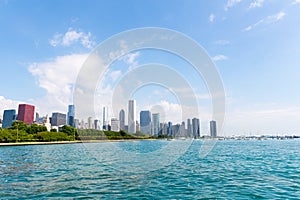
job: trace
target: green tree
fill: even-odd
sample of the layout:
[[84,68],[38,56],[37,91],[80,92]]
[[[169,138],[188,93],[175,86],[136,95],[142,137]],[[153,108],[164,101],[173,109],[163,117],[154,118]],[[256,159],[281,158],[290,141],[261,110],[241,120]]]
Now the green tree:
[[74,128],[71,126],[64,125],[62,128],[61,132],[65,133],[69,136],[74,136],[75,132],[76,134],[75,128]]
[[11,142],[16,140],[16,139],[13,135],[11,131],[12,130],[6,129],[5,129],[1,131],[0,134],[0,141],[3,142]]
[[9,129],[16,130],[22,130],[26,131],[27,127],[27,126],[23,121],[17,120],[13,122],[11,128]]
[[29,134],[37,134],[38,132],[42,132],[47,131],[47,128],[45,126],[41,126],[36,124],[32,124],[29,126],[27,126],[26,132]]

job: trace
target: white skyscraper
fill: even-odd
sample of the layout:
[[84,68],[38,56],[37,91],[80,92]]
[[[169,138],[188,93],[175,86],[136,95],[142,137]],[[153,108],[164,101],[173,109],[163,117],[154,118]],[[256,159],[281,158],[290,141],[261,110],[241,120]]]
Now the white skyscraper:
[[90,117],[88,119],[88,129],[94,129],[94,126],[93,119],[94,118]]
[[120,130],[125,130],[125,111],[122,109],[119,114],[120,128]]
[[136,101],[134,100],[129,100],[128,109],[128,132],[131,133],[136,133]]
[[160,114],[158,113],[153,113],[152,115],[153,131],[153,135],[157,136],[159,134],[160,128]]
[[103,124],[103,128],[102,126],[103,130],[108,130],[107,127],[107,116],[108,116],[107,112],[107,108],[105,107],[103,107],[103,122],[102,120]]
[[114,118],[112,118],[111,121],[111,131],[115,131],[116,132],[120,131],[120,121],[118,119]]

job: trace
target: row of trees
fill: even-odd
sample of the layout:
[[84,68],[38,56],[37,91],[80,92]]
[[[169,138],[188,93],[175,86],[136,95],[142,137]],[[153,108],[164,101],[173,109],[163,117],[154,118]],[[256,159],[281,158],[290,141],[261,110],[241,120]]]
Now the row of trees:
[[76,131],[73,127],[67,126],[62,127],[62,130],[58,133],[56,129],[51,129],[50,133],[45,126],[40,126],[36,124],[26,125],[24,122],[20,121],[14,121],[11,127],[11,128],[4,129],[0,129],[0,142],[23,142],[44,141],[70,141],[75,140],[76,136]]
[[149,136],[141,133],[134,135],[130,134],[122,130],[118,132],[110,131],[90,130],[92,129],[82,130],[78,130],[70,126],[63,126],[59,132],[55,129],[51,129],[49,132],[45,126],[40,126],[36,124],[27,125],[21,121],[14,121],[11,128],[3,129],[3,131],[0,127],[0,142],[34,142],[39,141],[43,142],[56,141],[62,141],[85,140],[102,140],[109,139],[107,140],[128,139],[145,139]]

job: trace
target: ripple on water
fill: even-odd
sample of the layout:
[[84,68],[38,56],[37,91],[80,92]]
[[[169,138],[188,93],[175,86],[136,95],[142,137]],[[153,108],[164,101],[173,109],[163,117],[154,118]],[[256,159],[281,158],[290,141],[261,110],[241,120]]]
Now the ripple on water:
[[[100,152],[102,156],[113,155],[115,159],[101,159],[93,157],[84,144],[60,145],[26,146],[0,148],[1,153],[0,160],[0,199],[14,198],[18,199],[22,198],[39,199],[55,198],[55,199],[71,197],[82,198],[111,199],[191,199],[214,198],[237,199],[300,199],[300,154],[299,150],[300,140],[276,141],[278,140],[256,141],[249,141],[219,141],[207,157],[201,159],[198,155],[202,142],[198,141],[193,142],[189,149],[175,162],[156,171],[140,172],[142,165],[147,166],[147,163],[139,163],[137,159],[133,170],[140,174],[118,171],[115,160],[119,158],[113,152],[109,152],[109,145],[105,143],[92,144],[95,150],[102,145],[101,150],[106,148],[105,152]],[[116,143],[122,150],[143,153],[147,156],[147,152],[155,151],[166,145],[166,141],[143,141],[139,142],[128,142]],[[159,159],[168,159],[162,157]]]

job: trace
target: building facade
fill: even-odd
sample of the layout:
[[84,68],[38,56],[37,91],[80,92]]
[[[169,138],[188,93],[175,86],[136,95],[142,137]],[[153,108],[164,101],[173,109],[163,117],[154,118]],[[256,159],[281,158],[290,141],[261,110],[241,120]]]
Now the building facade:
[[54,126],[62,126],[67,124],[66,121],[66,114],[55,112],[57,113],[52,113],[51,121],[51,125]]
[[212,120],[211,122],[210,120],[210,133],[211,137],[217,137],[217,132],[216,121]]
[[120,131],[120,121],[118,119],[114,118],[112,118],[111,121],[111,131],[115,131],[116,132]]
[[191,119],[187,119],[187,137],[192,137],[193,135],[192,128]]
[[200,120],[198,118],[194,118],[192,119],[192,123],[193,137],[195,138],[199,138],[200,136]]
[[134,100],[129,100],[128,109],[128,132],[132,133],[136,133],[136,101]]
[[153,135],[158,135],[160,131],[160,114],[158,113],[153,113],[152,116],[153,131]]
[[17,120],[21,120],[22,121],[28,125],[32,124],[34,122],[34,118],[35,106],[26,104],[19,104],[18,111],[18,115]]
[[12,109],[10,110],[4,110],[2,125],[2,127],[3,129],[8,128],[10,128],[12,124],[16,119],[16,110]]
[[102,112],[103,116],[103,122],[102,120],[103,124],[103,128],[102,126],[103,130],[108,130],[107,123],[107,116],[108,116],[107,112],[107,108],[105,107],[103,107],[103,114]]
[[120,130],[125,130],[125,112],[122,108],[119,113],[120,128]]
[[94,129],[94,122],[92,117],[88,117],[88,129]]
[[148,111],[141,111],[140,114],[140,129],[142,133],[149,134],[150,136],[151,132],[151,112],[147,110]]
[[75,106],[73,105],[69,105],[68,107],[67,120],[67,124],[70,126],[75,127]]

